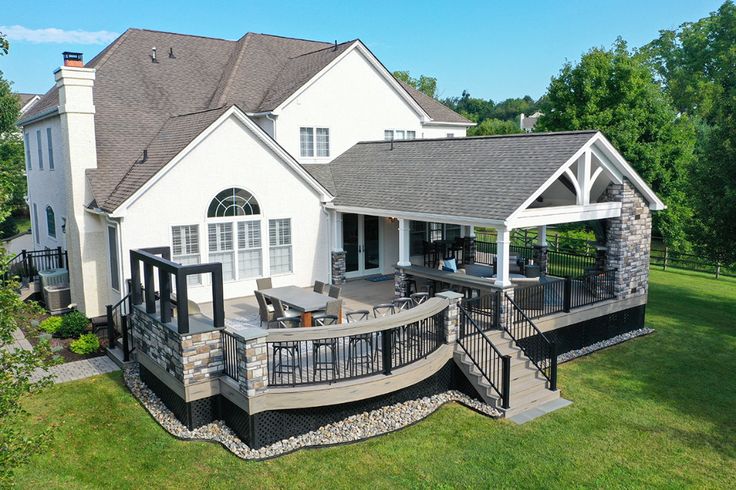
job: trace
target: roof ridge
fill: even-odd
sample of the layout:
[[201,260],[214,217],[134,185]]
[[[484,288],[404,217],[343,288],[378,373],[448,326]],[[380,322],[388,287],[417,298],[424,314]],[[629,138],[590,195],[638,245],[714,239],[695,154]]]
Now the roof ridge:
[[224,107],[228,107],[236,104],[222,104],[217,107],[204,109],[185,113],[170,115],[167,121],[171,119],[199,114],[223,109]]
[[181,36],[189,37],[193,37],[212,40],[217,40],[229,42],[237,42],[236,40],[214,37],[201,35],[182,33],[152,29],[140,28],[129,28],[128,31],[132,30],[148,32],[165,34]]
[[[247,45],[250,38],[249,33],[247,33],[238,40],[234,50],[228,62],[227,69],[223,70],[223,74],[216,88],[210,101],[210,106],[214,103],[221,106],[226,102],[230,87],[234,76],[240,66],[240,62],[245,52],[246,45]],[[222,89],[216,102],[214,99],[217,95],[219,87],[222,86]],[[234,54],[236,59],[232,59]]]
[[333,45],[328,41],[320,41],[312,39],[300,38],[286,36],[264,33],[256,33],[250,32],[247,34],[251,34],[263,36],[298,41],[315,43],[319,43]]
[[[437,141],[456,142],[470,140],[497,139],[510,138],[522,138],[546,136],[555,136],[579,134],[594,134],[600,132],[599,130],[568,130],[566,131],[556,131],[532,133],[522,133],[506,134],[488,135],[470,136],[451,138],[444,137],[430,138],[405,139],[401,140],[393,140],[393,143],[398,144],[418,143],[422,142]],[[387,144],[392,142],[388,140],[371,140],[367,141],[361,141],[356,144]]]
[[293,60],[305,56],[333,49],[338,46],[341,46],[354,43],[357,39],[346,41],[341,43],[335,44],[331,44],[320,49],[304,53],[288,58],[288,60]]
[[[96,56],[91,59],[88,65],[90,65],[95,62],[94,68],[97,69],[102,67],[109,59],[113,52],[117,50],[125,41],[129,33],[133,29],[129,28],[119,36],[109,45],[101,52]],[[96,59],[99,57],[99,60]]]

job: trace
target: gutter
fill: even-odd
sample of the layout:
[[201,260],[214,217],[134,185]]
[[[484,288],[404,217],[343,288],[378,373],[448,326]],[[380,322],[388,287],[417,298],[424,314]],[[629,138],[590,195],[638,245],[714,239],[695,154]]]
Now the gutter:
[[58,114],[58,106],[55,106],[25,119],[20,119],[17,123],[18,126],[22,126],[44,119],[53,115]]
[[433,121],[424,122],[423,125],[428,126],[451,126],[466,127],[470,127],[477,126],[477,123],[469,122],[465,123],[461,122],[445,122],[437,121],[431,120]]

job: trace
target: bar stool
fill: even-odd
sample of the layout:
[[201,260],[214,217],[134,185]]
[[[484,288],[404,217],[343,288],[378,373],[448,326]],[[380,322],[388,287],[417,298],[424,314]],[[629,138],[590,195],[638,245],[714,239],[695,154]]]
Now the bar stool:
[[[348,344],[348,357],[346,363],[346,368],[352,377],[358,374],[368,374],[374,370],[376,352],[374,346],[373,337],[373,333],[367,333],[350,336]],[[368,310],[357,310],[359,311],[350,312],[345,315],[348,324],[368,320],[370,314]]]
[[[337,367],[337,338],[329,338],[327,339],[319,339],[312,342],[312,352],[314,365],[313,376],[313,381],[316,381],[319,372],[319,381],[323,380],[322,373],[332,373],[332,380],[336,380],[338,376]],[[336,325],[339,318],[335,315],[329,315],[325,314],[313,319],[314,326]],[[330,379],[328,374],[324,379]]]
[[403,297],[392,300],[396,311],[401,311],[411,309],[414,305],[414,301],[409,297]]
[[[275,385],[277,374],[281,379],[285,376],[292,379],[292,385],[296,384],[296,372],[299,371],[299,377],[302,378],[302,360],[301,353],[298,342],[275,342],[271,344],[272,348],[272,358],[271,383]],[[300,326],[300,317],[281,317],[276,319],[274,328],[295,328]]]
[[420,305],[428,300],[430,296],[428,292],[419,292],[412,294],[410,297],[416,306]]

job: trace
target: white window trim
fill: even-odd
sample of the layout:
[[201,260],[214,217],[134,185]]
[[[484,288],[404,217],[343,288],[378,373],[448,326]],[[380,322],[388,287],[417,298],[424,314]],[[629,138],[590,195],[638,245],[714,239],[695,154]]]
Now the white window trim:
[[[259,218],[255,219],[241,219],[235,222],[234,232],[235,244],[235,270],[236,280],[240,281],[247,280],[251,280],[256,278],[263,277],[264,265],[264,243],[261,223],[263,220]],[[244,251],[252,251],[255,250],[259,250],[261,255],[259,274],[252,276],[240,277],[240,261],[239,252]],[[244,248],[240,248],[239,231],[240,223],[257,223],[257,228],[259,232],[260,247]]]
[[[278,277],[292,275],[294,274],[294,221],[291,217],[287,216],[281,217],[269,217],[267,220],[267,234],[266,236],[268,243],[269,276],[273,277]],[[289,220],[290,226],[290,245],[277,245],[272,247],[276,248],[283,248],[288,246],[290,248],[291,264],[291,270],[287,272],[278,272],[274,273],[271,269],[270,256],[271,247],[270,240],[270,221],[277,221],[280,220]]]
[[[196,254],[189,254],[175,255],[173,244],[174,237],[173,228],[193,226],[197,228],[197,234],[199,251],[197,255],[200,264],[204,262],[203,257],[204,257],[202,245],[202,228],[201,223],[179,223],[177,224],[173,224],[169,226],[169,242],[171,245],[172,261],[176,262],[176,258],[181,257],[194,257]],[[208,274],[200,274],[197,283],[188,283],[188,288],[203,287],[208,279],[204,279],[210,275]]]
[[[390,131],[392,133],[392,137],[394,141],[409,141],[417,139],[417,131],[412,129],[391,128],[384,129],[384,141],[392,141],[387,139],[385,133]],[[403,132],[404,136],[403,138],[399,139],[396,138],[396,134],[397,130]],[[414,138],[408,138],[408,133],[410,132],[414,133]]]
[[[46,236],[54,241],[56,241],[57,236],[56,229],[56,213],[51,205],[47,205],[44,209],[44,213],[46,225]],[[54,225],[53,229],[54,233],[53,235],[49,233],[48,208],[50,209],[54,217]]]
[[43,155],[42,134],[40,129],[36,129],[36,140],[38,160],[38,169],[43,171]]
[[[326,125],[312,125],[310,126],[299,126],[298,136],[299,144],[299,156],[300,160],[317,161],[328,161],[332,156],[332,142],[333,134],[330,126]],[[312,144],[313,154],[312,156],[302,155],[301,136],[302,129],[312,129]],[[327,156],[318,156],[317,137],[317,129],[322,129],[327,130],[328,142],[327,150],[328,154]]]
[[[108,224],[107,240],[108,246],[108,254],[110,287],[114,292],[120,293],[121,285],[122,285],[120,268],[119,239],[117,227]],[[110,242],[110,230],[113,230],[115,237],[115,253],[117,260],[115,271],[117,274],[118,289],[113,286],[113,265],[111,260],[112,258],[112,248]]]
[[52,128],[47,126],[46,130],[46,134],[48,154],[48,171],[55,171],[55,162],[53,150],[53,141]]

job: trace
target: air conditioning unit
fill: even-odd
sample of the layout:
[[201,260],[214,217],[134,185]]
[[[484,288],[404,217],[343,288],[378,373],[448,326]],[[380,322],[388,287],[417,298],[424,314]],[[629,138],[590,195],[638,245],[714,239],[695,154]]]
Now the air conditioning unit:
[[38,273],[41,279],[41,283],[42,289],[48,286],[67,285],[69,284],[69,276],[67,268],[59,268],[57,269],[49,269],[41,271]]
[[68,285],[51,285],[43,288],[44,301],[47,309],[51,314],[58,314],[68,312],[71,301],[70,289]]

